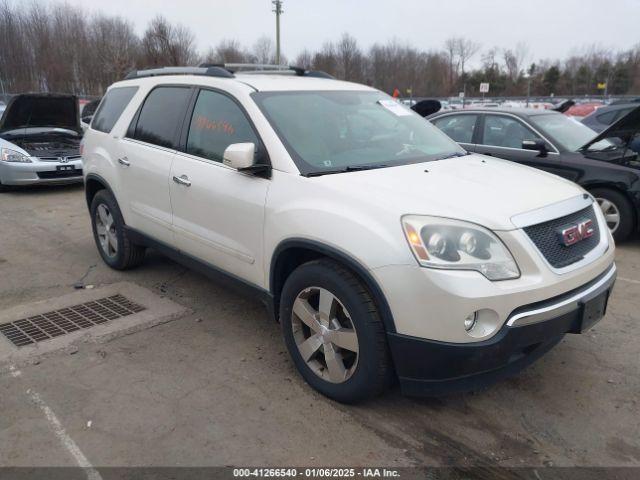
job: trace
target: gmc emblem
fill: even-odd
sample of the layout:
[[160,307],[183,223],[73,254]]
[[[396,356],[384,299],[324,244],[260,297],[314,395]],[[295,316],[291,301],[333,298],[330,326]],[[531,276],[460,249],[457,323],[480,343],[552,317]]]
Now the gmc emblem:
[[588,219],[580,221],[578,224],[563,227],[559,232],[560,242],[563,245],[568,247],[588,238],[594,235],[593,220]]

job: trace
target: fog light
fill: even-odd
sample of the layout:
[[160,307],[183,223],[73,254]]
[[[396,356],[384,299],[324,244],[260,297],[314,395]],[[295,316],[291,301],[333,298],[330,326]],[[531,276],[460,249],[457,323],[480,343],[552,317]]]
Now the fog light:
[[477,312],[473,312],[473,313],[467,316],[464,321],[464,325],[465,329],[467,332],[471,331],[476,324],[477,320],[478,314]]

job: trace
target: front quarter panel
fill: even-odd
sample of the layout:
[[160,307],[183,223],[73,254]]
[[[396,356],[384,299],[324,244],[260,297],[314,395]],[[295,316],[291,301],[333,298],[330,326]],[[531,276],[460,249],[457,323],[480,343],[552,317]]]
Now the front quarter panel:
[[346,191],[329,188],[314,179],[278,171],[274,171],[267,201],[265,228],[265,285],[269,285],[268,277],[273,254],[280,243],[293,238],[310,240],[340,251],[368,270],[381,266],[393,264],[417,265],[402,232],[400,218],[397,214],[371,202],[366,203]]

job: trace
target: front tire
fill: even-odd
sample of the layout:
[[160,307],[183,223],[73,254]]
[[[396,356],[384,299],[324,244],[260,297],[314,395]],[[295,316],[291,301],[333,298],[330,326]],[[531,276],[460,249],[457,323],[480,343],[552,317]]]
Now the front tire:
[[608,226],[616,242],[622,242],[628,239],[634,229],[636,222],[636,218],[633,207],[626,197],[621,193],[614,190],[603,188],[599,188],[589,191],[596,199],[602,211]]
[[388,387],[392,378],[392,367],[386,339],[386,334],[373,299],[365,287],[351,272],[332,260],[325,259],[313,261],[300,266],[287,278],[282,291],[280,303],[280,316],[285,342],[296,367],[307,383],[324,395],[342,403],[355,403],[377,396]]
[[97,248],[104,262],[112,268],[119,270],[123,270],[135,267],[144,260],[145,248],[132,242],[128,236],[123,218],[117,202],[111,193],[106,190],[100,190],[94,197],[91,204],[90,212],[92,220],[92,229]]

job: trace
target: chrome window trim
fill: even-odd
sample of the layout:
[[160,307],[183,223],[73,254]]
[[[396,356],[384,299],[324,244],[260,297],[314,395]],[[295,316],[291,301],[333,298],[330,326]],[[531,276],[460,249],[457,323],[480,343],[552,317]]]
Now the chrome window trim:
[[507,322],[507,326],[518,326],[527,325],[544,321],[570,311],[578,307],[580,300],[602,287],[614,277],[617,269],[614,262],[604,277],[596,283],[588,288],[577,293],[568,298],[551,305],[519,313],[509,318]]

